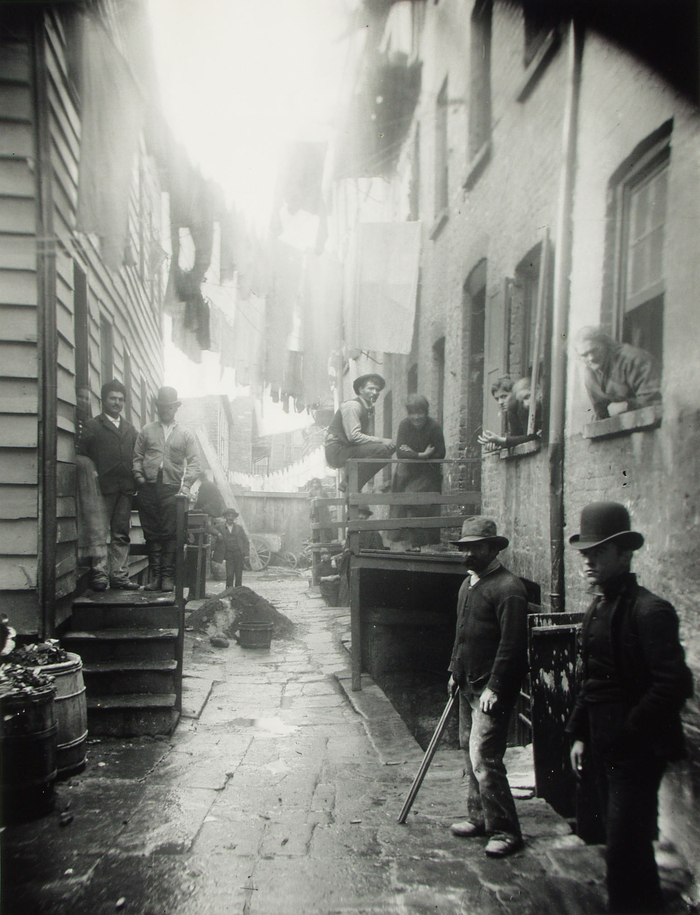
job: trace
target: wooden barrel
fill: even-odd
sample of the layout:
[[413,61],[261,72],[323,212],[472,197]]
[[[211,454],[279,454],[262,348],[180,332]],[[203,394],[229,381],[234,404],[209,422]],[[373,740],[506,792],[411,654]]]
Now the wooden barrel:
[[56,765],[57,727],[54,708],[55,688],[51,686],[31,694],[13,693],[0,697],[0,755],[2,771],[2,823],[22,821],[46,814],[54,807],[53,785],[57,772]]
[[68,661],[33,668],[36,673],[40,672],[51,675],[54,679],[56,692],[55,713],[58,732],[57,757],[57,769],[59,778],[84,770],[86,759],[87,719],[86,692],[83,679],[81,656],[68,652]]

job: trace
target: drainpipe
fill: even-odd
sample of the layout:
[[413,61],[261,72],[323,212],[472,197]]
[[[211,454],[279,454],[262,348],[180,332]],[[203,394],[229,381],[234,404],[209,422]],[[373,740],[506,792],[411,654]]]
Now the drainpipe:
[[564,545],[564,440],[569,307],[570,303],[570,276],[572,257],[572,216],[577,144],[578,117],[584,37],[584,26],[574,17],[569,25],[567,86],[564,116],[562,155],[555,246],[554,300],[552,336],[549,449],[549,474],[551,581],[550,599],[552,612],[565,610]]
[[53,193],[49,115],[48,82],[44,7],[39,5],[32,18],[32,33],[37,197],[37,221],[38,385],[39,389],[38,418],[38,543],[37,586],[40,615],[39,636],[44,639],[54,634],[55,615],[57,537],[57,356],[56,295],[56,242],[53,230]]

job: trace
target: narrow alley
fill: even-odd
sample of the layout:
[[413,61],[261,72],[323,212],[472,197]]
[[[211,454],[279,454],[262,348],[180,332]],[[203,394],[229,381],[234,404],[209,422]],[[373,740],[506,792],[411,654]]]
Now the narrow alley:
[[508,751],[507,761],[526,839],[524,851],[500,862],[483,855],[484,839],[460,840],[446,827],[464,812],[460,751],[439,751],[404,827],[395,822],[423,754],[382,692],[365,677],[361,693],[349,688],[349,655],[343,646],[350,618],[346,608],[327,608],[305,577],[272,569],[250,576],[250,585],[296,623],[292,640],[273,640],[271,650],[213,649],[207,638],[188,633],[183,718],[170,739],[91,740],[85,772],[57,785],[56,812],[42,819],[5,829],[2,913],[94,915],[117,911],[147,915],[358,913],[425,913],[593,915],[604,910],[603,859],[600,847],[586,847],[542,800],[532,797],[531,761],[522,747]]

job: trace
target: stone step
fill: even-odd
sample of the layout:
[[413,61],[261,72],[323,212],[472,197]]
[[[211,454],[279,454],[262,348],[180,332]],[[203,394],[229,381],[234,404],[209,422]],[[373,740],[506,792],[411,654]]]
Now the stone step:
[[88,697],[87,703],[88,719],[88,731],[91,736],[106,736],[125,737],[170,735],[175,727],[180,716],[175,707],[176,703],[176,693],[158,695],[140,694],[123,694],[107,696]]
[[177,627],[179,622],[179,610],[174,604],[145,604],[131,605],[115,603],[106,604],[86,603],[73,603],[71,628],[80,631],[88,631],[119,628],[132,629],[140,628],[149,629],[156,629]]
[[178,663],[174,660],[128,660],[105,662],[97,662],[84,665],[83,672],[87,695],[91,697],[108,696],[116,694],[154,694],[171,693],[175,691],[175,674]]
[[176,647],[178,630],[174,628],[162,629],[101,629],[90,631],[69,631],[63,639],[63,646],[68,650],[79,654],[86,664],[119,660],[174,659],[176,655]]
[[93,607],[167,607],[175,605],[175,597],[174,592],[148,592],[143,590],[137,591],[109,590],[101,592],[88,591],[74,600],[72,604],[72,608]]

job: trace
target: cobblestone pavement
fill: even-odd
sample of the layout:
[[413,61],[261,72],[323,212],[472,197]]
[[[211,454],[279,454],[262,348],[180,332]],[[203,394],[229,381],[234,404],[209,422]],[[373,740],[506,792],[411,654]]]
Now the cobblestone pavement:
[[246,583],[297,623],[293,640],[272,642],[271,650],[213,649],[207,638],[187,637],[185,715],[171,739],[91,742],[87,771],[58,786],[57,811],[43,819],[4,830],[2,913],[88,915],[118,911],[148,915],[306,915],[310,913],[424,913],[484,915],[587,915],[604,911],[603,864],[600,848],[584,846],[544,802],[531,796],[531,764],[527,754],[509,751],[511,780],[516,786],[526,848],[505,861],[485,858],[484,839],[462,840],[452,837],[447,826],[464,812],[460,751],[439,751],[405,826],[395,822],[423,754],[381,692],[369,681],[361,694],[349,691],[349,658],[341,642],[349,626],[348,610],[326,607],[304,578],[270,571],[247,577]]

